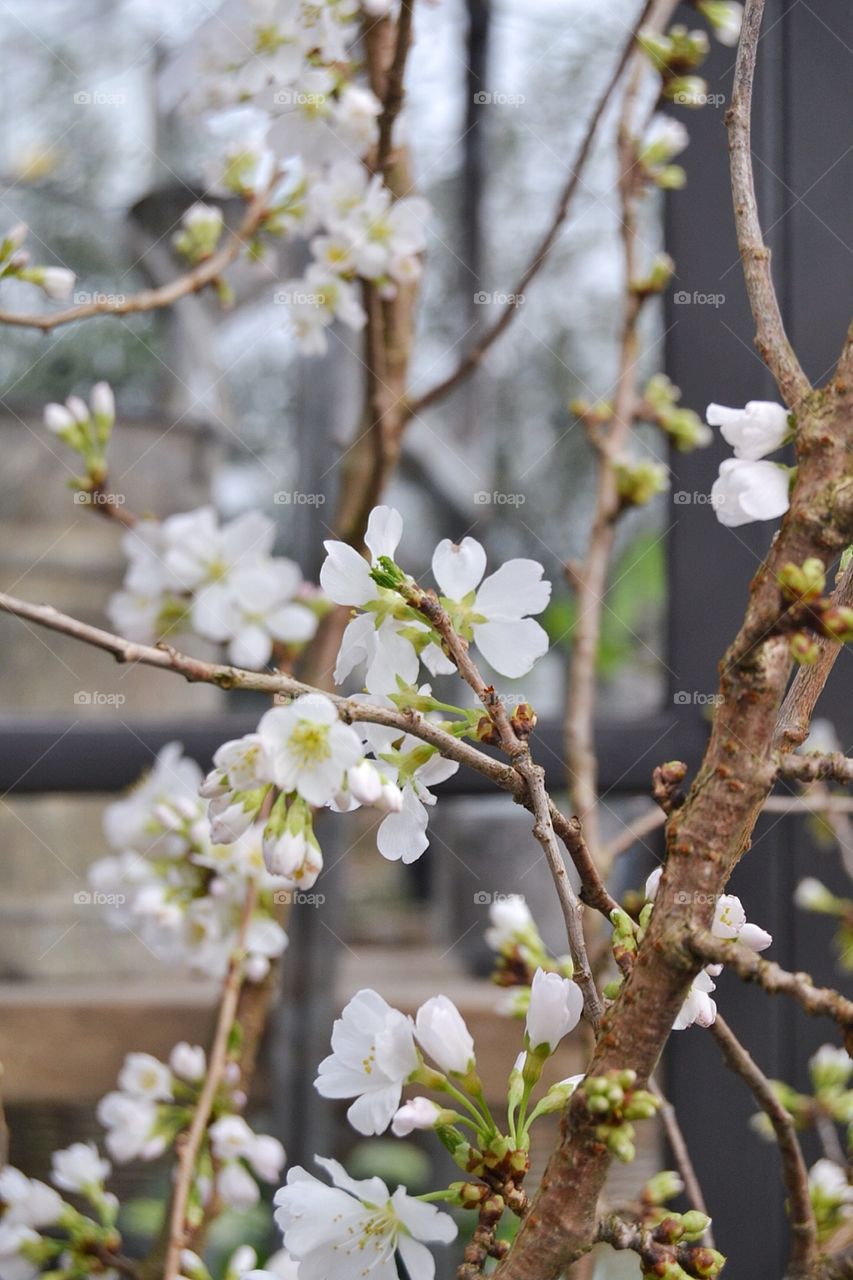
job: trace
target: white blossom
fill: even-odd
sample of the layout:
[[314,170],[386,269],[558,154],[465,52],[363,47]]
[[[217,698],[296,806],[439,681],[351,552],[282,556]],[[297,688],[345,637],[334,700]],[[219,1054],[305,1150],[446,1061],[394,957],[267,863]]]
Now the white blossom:
[[432,559],[433,572],[444,598],[450,605],[454,622],[463,636],[472,638],[487,661],[498,672],[512,678],[525,675],[548,648],[547,632],[529,615],[541,613],[549,602],[552,584],[542,579],[543,567],[537,561],[522,559],[508,560],[495,572],[483,580],[486,564],[486,553],[481,544],[470,536],[457,545],[446,539],[438,544]]
[[549,1053],[553,1053],[561,1039],[578,1024],[583,1010],[583,999],[579,986],[573,981],[556,973],[537,968],[532,981],[526,1024],[529,1045],[533,1051],[546,1044]]
[[304,694],[287,707],[276,707],[266,713],[260,721],[259,733],[270,762],[272,780],[285,792],[296,791],[312,805],[325,805],[341,787],[342,775],[362,757],[361,741],[353,729],[341,722],[333,703],[325,695]]
[[62,1212],[63,1201],[56,1191],[45,1183],[28,1177],[15,1167],[7,1164],[0,1172],[0,1201],[3,1205],[2,1222],[3,1226],[21,1225],[32,1228],[41,1228],[55,1225]]
[[458,1231],[450,1216],[408,1195],[402,1186],[392,1194],[380,1179],[353,1180],[335,1160],[316,1157],[317,1163],[329,1174],[334,1185],[330,1187],[297,1165],[288,1172],[287,1185],[275,1194],[276,1220],[283,1231],[286,1249],[299,1262],[299,1280],[363,1280],[366,1273],[374,1280],[399,1280],[394,1255],[398,1250],[410,1280],[432,1280],[435,1264],[423,1241],[451,1242]]
[[442,1071],[465,1075],[473,1063],[475,1057],[473,1040],[463,1018],[453,1002],[445,995],[438,995],[426,1001],[417,1011],[415,1023],[415,1036],[425,1053],[429,1055]]
[[148,1053],[130,1053],[126,1057],[118,1079],[119,1088],[132,1096],[155,1101],[171,1101],[173,1080],[170,1068]]
[[781,448],[791,433],[789,411],[779,403],[760,401],[749,401],[743,409],[734,409],[713,403],[707,406],[706,419],[711,426],[719,426],[726,442],[734,448],[735,458],[756,461]]
[[789,473],[786,469],[768,461],[750,461],[735,458],[724,460],[720,465],[718,478],[712,486],[711,499],[718,521],[728,527],[736,527],[758,520],[774,519],[784,514],[789,508]]
[[205,1050],[199,1045],[192,1046],[187,1042],[182,1041],[175,1045],[170,1053],[169,1064],[172,1072],[182,1080],[192,1083],[198,1083],[204,1078],[207,1064]]
[[392,1132],[398,1137],[406,1137],[414,1131],[429,1130],[434,1129],[442,1113],[442,1109],[430,1099],[423,1097],[416,1097],[409,1100],[395,1112],[391,1125]]
[[403,1084],[417,1067],[418,1061],[414,1044],[411,1019],[389,1006],[377,992],[365,988],[354,995],[333,1025],[331,1041],[332,1053],[320,1063],[315,1085],[321,1096],[329,1098],[355,1098],[347,1113],[349,1121],[358,1132],[366,1135],[382,1133],[388,1126],[399,1104]]
[[100,1188],[112,1170],[109,1161],[99,1156],[96,1146],[92,1143],[72,1143],[67,1149],[55,1151],[52,1156],[52,1166],[51,1179],[59,1189],[71,1192],[85,1192],[92,1188]]
[[673,1025],[673,1030],[683,1030],[694,1024],[704,1027],[710,1026],[716,1019],[716,1004],[709,994],[716,989],[711,976],[703,969],[695,978]]
[[490,927],[485,930],[485,940],[488,946],[499,953],[505,946],[512,945],[535,926],[532,916],[523,895],[507,895],[492,902],[489,909]]

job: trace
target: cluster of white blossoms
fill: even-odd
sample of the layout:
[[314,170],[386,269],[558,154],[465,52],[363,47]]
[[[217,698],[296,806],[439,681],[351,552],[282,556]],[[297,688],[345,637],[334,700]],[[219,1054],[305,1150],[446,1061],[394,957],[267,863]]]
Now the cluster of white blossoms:
[[[572,980],[539,970],[534,978],[523,1049],[509,1074],[506,1135],[500,1131],[485,1100],[477,1072],[474,1041],[455,1003],[442,994],[431,998],[418,1009],[414,1019],[391,1006],[374,990],[360,990],[348,1003],[333,1028],[330,1055],[320,1063],[315,1086],[326,1099],[354,1099],[346,1115],[359,1134],[374,1135],[390,1130],[399,1138],[418,1130],[434,1130],[468,1178],[515,1154],[517,1170],[525,1168],[530,1126],[537,1117],[560,1109],[582,1079],[576,1076],[553,1085],[528,1115],[528,1102],[546,1061],[579,1020],[583,1004],[580,992]],[[358,1280],[368,1272],[385,1280],[398,1280],[397,1253],[412,1280],[432,1280],[435,1265],[424,1242],[448,1242],[456,1237],[456,1223],[427,1200],[442,1199],[459,1204],[461,1183],[422,1198],[410,1196],[403,1186],[392,1194],[381,1179],[353,1180],[337,1162],[318,1156],[316,1161],[332,1180],[331,1187],[300,1167],[290,1169],[286,1185],[275,1196],[277,1222],[283,1230],[286,1251],[297,1263],[300,1280],[322,1280],[332,1274],[340,1280]],[[446,1106],[420,1095],[400,1104],[405,1086],[420,1085],[445,1096]]]
[[[717,897],[711,932],[717,938],[736,941],[758,953],[772,945],[772,936],[758,925],[747,921],[746,914],[740,899],[734,895],[724,894]],[[716,1020],[717,1008],[711,994],[716,989],[713,979],[721,973],[723,964],[712,964],[704,967],[696,977],[673,1025],[673,1030],[683,1030],[695,1024],[702,1027],[709,1027]],[[645,894],[648,903],[654,902],[663,871],[662,867],[652,872],[646,881]]]
[[[97,1117],[107,1131],[105,1146],[116,1163],[154,1159],[161,1155],[189,1125],[208,1069],[204,1049],[182,1041],[173,1048],[167,1065],[146,1052],[127,1055],[118,1079],[118,1090],[108,1093],[98,1104]],[[273,1136],[254,1133],[239,1111],[245,1101],[236,1064],[229,1064],[217,1104],[216,1117],[208,1129],[209,1171],[199,1179],[198,1191],[201,1203],[208,1201],[213,1190],[229,1208],[248,1209],[259,1200],[258,1181],[276,1183],[286,1160],[282,1144]]]
[[773,402],[751,401],[741,410],[713,404],[706,409],[707,423],[720,427],[725,441],[733,447],[734,457],[721,462],[718,478],[712,487],[711,499],[718,519],[724,526],[735,527],[758,520],[776,519],[788,510],[790,468],[765,460],[767,456],[783,447],[793,436],[793,417],[785,407]]
[[[335,682],[342,683],[356,667],[364,666],[364,684],[369,693],[379,695],[396,694],[401,684],[417,686],[421,661],[432,675],[447,674],[455,670],[423,616],[406,602],[397,587],[405,582],[403,573],[393,562],[404,529],[400,512],[380,505],[371,512],[365,539],[371,558],[371,564],[344,542],[326,541],[327,556],[319,578],[325,594],[336,603],[360,610],[345,629],[335,671]],[[432,571],[444,605],[458,634],[475,646],[494,670],[513,679],[527,673],[548,648],[547,632],[533,619],[550,603],[551,584],[543,578],[543,565],[528,559],[512,559],[484,579],[487,553],[479,542],[467,536],[458,545],[445,538],[437,545],[432,558]]]
[[201,786],[201,795],[208,800],[211,839],[225,843],[242,839],[243,833],[258,821],[263,822],[263,856],[268,870],[291,888],[310,889],[323,867],[322,854],[313,828],[313,810],[322,806],[346,813],[370,805],[386,813],[376,834],[379,851],[390,860],[415,861],[427,847],[427,808],[436,802],[429,787],[450,777],[459,766],[442,758],[436,749],[398,730],[367,724],[344,725],[333,702],[322,693],[306,693],[284,706],[276,706],[262,716],[257,732],[221,745],[214,757],[214,768]]
[[130,930],[159,958],[173,964],[186,964],[197,971],[216,978],[223,978],[236,938],[249,883],[257,885],[256,908],[247,929],[245,973],[250,982],[264,979],[272,961],[287,947],[287,935],[273,916],[275,892],[288,889],[289,882],[266,871],[262,851],[263,827],[250,824],[238,838],[227,844],[214,842],[204,800],[198,793],[204,777],[197,763],[183,756],[179,744],[165,745],[150,770],[128,795],[106,807],[103,832],[114,853],[95,862],[89,870],[90,884],[108,906],[109,915],[117,927]]
[[[358,36],[362,6],[337,0],[245,0],[229,5],[227,22],[218,14],[195,35],[191,53],[178,59],[163,78],[166,103],[183,100],[189,108],[205,115],[217,157],[208,170],[212,190],[248,197],[269,190],[261,231],[309,237],[312,259],[302,278],[286,282],[275,296],[287,304],[298,345],[304,354],[322,354],[327,348],[327,328],[335,319],[356,330],[366,322],[356,283],[360,278],[375,283],[384,297],[393,297],[399,285],[418,279],[430,207],[418,196],[394,199],[380,176],[371,177],[364,161],[378,141],[381,104],[369,87],[358,82],[351,50]],[[187,211],[176,246],[194,262],[213,251],[222,224],[217,210],[198,205]]]
[[0,280],[15,278],[38,286],[50,300],[63,301],[69,298],[76,279],[74,272],[64,267],[35,265],[31,261],[29,252],[23,247],[28,231],[27,225],[21,223],[14,226],[0,238]]
[[265,666],[282,647],[302,646],[315,635],[317,623],[315,592],[303,582],[301,570],[292,560],[272,555],[275,533],[275,522],[258,512],[249,512],[221,525],[213,508],[206,506],[191,512],[175,514],[162,521],[141,519],[125,532],[122,545],[129,561],[122,590],[111,598],[108,611],[112,623],[127,638],[145,644],[189,630],[208,640],[225,646],[233,664],[256,670]]

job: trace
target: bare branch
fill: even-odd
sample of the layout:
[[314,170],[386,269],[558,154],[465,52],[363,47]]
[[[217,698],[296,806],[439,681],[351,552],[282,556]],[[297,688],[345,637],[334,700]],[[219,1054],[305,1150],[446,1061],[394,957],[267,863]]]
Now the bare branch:
[[243,978],[245,939],[255,905],[256,888],[250,883],[247,891],[237,938],[224,983],[215,1033],[209,1057],[206,1077],[194,1109],[189,1131],[177,1141],[178,1158],[175,1185],[171,1207],[169,1241],[163,1273],[164,1280],[176,1280],[181,1271],[181,1254],[187,1243],[187,1208],[198,1156],[211,1116],[217,1092],[221,1084],[228,1059],[229,1040],[235,1021]]
[[812,389],[787,336],[772,278],[769,249],[764,242],[758,211],[754,180],[751,143],[751,114],[754,73],[765,0],[746,0],[745,9],[737,55],[731,104],[726,117],[729,134],[730,163],[736,230],[745,281],[756,330],[756,346],[775,379],[784,401],[794,410]]
[[495,729],[500,747],[510,759],[516,772],[526,783],[527,804],[535,818],[533,833],[542,848],[549,866],[563,913],[572,957],[577,971],[577,980],[583,994],[586,1015],[596,1029],[601,1019],[602,1007],[589,962],[583,930],[581,903],[570,884],[556,838],[550,803],[544,784],[544,770],[533,760],[527,738],[517,732],[493,686],[487,685],[470,656],[467,643],[456,632],[449,616],[434,594],[414,585],[401,589],[405,599],[428,619],[460,674],[481,702]]
[[853,1031],[853,1002],[833,989],[816,986],[808,973],[786,971],[774,962],[763,959],[759,954],[735,940],[719,939],[707,931],[700,931],[688,940],[689,949],[704,962],[721,963],[732,969],[744,980],[757,983],[770,993],[781,993],[793,996],[808,1014],[815,1015],[827,1015],[834,1019],[849,1036]]
[[[798,670],[784,701],[779,715],[774,742],[779,749],[788,750],[802,744],[808,734],[810,721],[816,705],[841,650],[840,643],[816,635],[814,642],[819,648],[819,656],[814,664],[801,666]],[[841,576],[831,596],[831,603],[835,606],[853,607],[853,561]]]
[[208,258],[184,274],[162,286],[111,299],[96,300],[57,312],[41,314],[21,314],[0,310],[0,324],[33,328],[46,332],[60,326],[97,315],[126,315],[146,312],[167,307],[217,281],[227,267],[233,263],[258,231],[268,210],[267,201],[274,181],[267,190],[253,197],[238,228],[230,234],[224,245]]
[[[566,183],[562,191],[550,225],[535,250],[528,264],[507,295],[513,299],[524,295],[543,265],[557,239],[577,189],[602,117],[617,87],[633,50],[637,32],[642,28],[656,0],[647,0],[633,27],[612,75],[598,100]],[[493,323],[474,346],[462,358],[454,371],[420,396],[410,401],[406,410],[410,416],[419,414],[443,398],[479,366],[487,352],[509,326],[518,309],[513,302],[508,302],[503,307]]]
[[[692,1208],[697,1210],[710,1217],[702,1189],[682,1130],[674,1106],[667,1098],[655,1079],[649,1081],[649,1089],[660,1102],[660,1114],[668,1142],[671,1148],[684,1185],[684,1190]],[[709,1247],[715,1247],[710,1226],[702,1237]]]
[[811,783],[819,781],[833,781],[845,784],[853,783],[853,758],[847,757],[841,752],[828,754],[812,753],[803,755],[787,754],[781,760],[778,767],[778,775],[792,782]]
[[809,1276],[817,1255],[817,1237],[815,1220],[809,1192],[808,1173],[793,1120],[777,1097],[770,1082],[719,1014],[710,1031],[721,1048],[725,1063],[745,1081],[772,1124],[782,1163],[782,1172],[789,1199],[789,1212],[792,1240],[789,1278]]

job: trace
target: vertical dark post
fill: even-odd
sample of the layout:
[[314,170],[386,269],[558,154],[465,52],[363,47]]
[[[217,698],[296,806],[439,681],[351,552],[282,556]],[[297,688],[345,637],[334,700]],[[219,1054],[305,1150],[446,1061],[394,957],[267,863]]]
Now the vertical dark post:
[[[853,253],[843,240],[851,168],[849,131],[849,47],[853,41],[853,17],[843,0],[827,0],[819,12],[786,0],[768,3],[760,49],[754,122],[755,174],[762,219],[788,329],[808,373],[818,382],[834,365],[852,309]],[[668,372],[684,393],[684,403],[701,412],[711,399],[737,406],[750,399],[779,398],[756,353],[733,229],[723,109],[710,106],[689,116],[688,185],[669,205],[669,242],[679,273],[668,299]],[[669,1090],[685,1129],[715,1222],[718,1248],[733,1255],[737,1275],[783,1275],[788,1243],[777,1152],[746,1127],[755,1107],[744,1085],[722,1068],[716,1046],[702,1029],[674,1034],[668,1054]],[[708,449],[674,461],[672,522],[670,536],[670,664],[673,688],[706,695],[716,688],[718,662],[737,627],[749,580],[770,541],[771,527],[756,523],[733,531],[720,527],[706,501],[720,460],[731,452],[718,440]],[[751,917],[775,934],[771,956],[788,968],[808,968],[823,982],[839,983],[827,946],[831,930],[793,908],[792,892],[800,875],[823,874],[803,822],[769,813],[759,823],[750,852],[731,882]],[[719,1005],[767,1075],[806,1087],[805,1057],[821,1042],[838,1040],[831,1023],[816,1026],[780,997],[769,998],[724,974],[718,985]],[[825,702],[847,746],[851,740],[850,656],[842,653]],[[734,51],[715,47],[708,64],[709,93],[730,95]],[[675,713],[696,718],[692,698]],[[715,304],[700,299],[723,295]]]

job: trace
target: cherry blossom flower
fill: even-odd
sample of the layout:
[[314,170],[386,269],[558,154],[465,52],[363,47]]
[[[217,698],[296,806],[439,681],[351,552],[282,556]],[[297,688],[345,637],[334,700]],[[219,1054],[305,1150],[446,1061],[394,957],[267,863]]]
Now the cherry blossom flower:
[[727,459],[720,464],[719,475],[712,487],[711,497],[718,520],[727,527],[736,527],[758,520],[774,519],[784,514],[789,508],[789,473],[786,469],[770,462]]
[[481,544],[469,536],[457,545],[446,539],[438,544],[432,559],[432,570],[457,630],[467,639],[473,639],[489,664],[501,674],[513,678],[526,674],[549,647],[547,633],[530,615],[541,613],[550,601],[551,583],[542,580],[543,568],[537,561],[522,559],[507,560],[496,572],[483,579],[487,555]]
[[204,591],[194,602],[191,615],[193,628],[198,634],[216,642],[227,643],[229,659],[236,665],[253,669],[262,668],[270,661],[275,641],[288,644],[301,644],[312,638],[317,628],[317,615],[295,598],[302,585],[302,575],[297,565],[289,560],[279,558],[248,567],[234,574],[227,593]]
[[532,1051],[541,1050],[544,1045],[549,1055],[553,1054],[560,1040],[578,1024],[583,1010],[583,999],[579,986],[572,980],[538,968],[532,980],[526,1026],[528,1043]]
[[130,1053],[126,1057],[118,1079],[119,1088],[134,1097],[157,1101],[168,1101],[172,1099],[173,1080],[171,1070],[167,1066],[148,1053]]
[[332,1053],[320,1063],[315,1085],[321,1096],[329,1098],[356,1098],[347,1113],[349,1121],[358,1132],[366,1135],[382,1133],[386,1130],[399,1105],[403,1085],[418,1065],[411,1020],[388,1005],[377,992],[365,988],[354,995],[334,1024],[331,1039]]
[[442,1115],[442,1109],[430,1099],[423,1097],[415,1097],[407,1102],[395,1112],[391,1125],[392,1132],[398,1137],[405,1137],[413,1132],[434,1129],[439,1122]]
[[156,1134],[158,1111],[156,1102],[120,1091],[114,1091],[105,1095],[98,1103],[97,1118],[106,1130],[105,1145],[112,1159],[119,1163],[126,1163],[135,1159],[153,1159],[161,1155],[166,1146],[165,1138]]
[[110,1174],[111,1168],[110,1162],[100,1156],[94,1143],[72,1143],[67,1149],[55,1151],[52,1156],[52,1166],[51,1179],[59,1189],[71,1192],[87,1192],[101,1187]]
[[715,990],[715,984],[707,971],[703,970],[696,976],[677,1016],[673,1024],[673,1030],[684,1030],[695,1024],[703,1027],[709,1027],[716,1019],[716,1004],[709,994]]
[[718,897],[711,929],[716,937],[736,939],[753,951],[760,952],[771,945],[772,937],[767,931],[746,920],[746,914],[740,899],[734,895],[723,894]]
[[513,945],[520,939],[524,939],[535,926],[532,916],[523,895],[507,895],[492,902],[489,909],[490,926],[485,932],[485,940],[488,946],[499,953],[506,946]]
[[315,1156],[316,1162],[328,1173],[332,1181],[331,1187],[298,1166],[289,1171],[286,1185],[275,1194],[276,1220],[283,1231],[285,1248],[299,1262],[299,1280],[362,1280],[367,1272],[373,1280],[398,1280],[399,1273],[393,1256],[398,1252],[411,1280],[432,1280],[435,1264],[424,1242],[451,1242],[458,1230],[449,1215],[411,1196],[400,1186],[392,1195],[384,1182],[376,1177],[359,1181],[349,1177],[339,1162]]
[[415,1022],[415,1035],[422,1048],[443,1071],[464,1075],[473,1065],[475,1058],[473,1039],[458,1009],[450,999],[442,994],[428,1000],[418,1009]]
[[326,804],[340,788],[343,776],[349,768],[362,758],[361,742],[355,730],[342,723],[332,702],[322,694],[304,694],[287,707],[274,707],[263,716],[259,725],[259,733],[269,760],[272,779],[284,792],[296,791],[310,803],[317,806]]
[[0,1272],[5,1280],[35,1280],[42,1272],[42,1267],[32,1262],[23,1251],[29,1246],[39,1245],[41,1238],[35,1230],[23,1223],[8,1223],[4,1220],[0,1224]]
[[734,409],[713,403],[707,406],[706,419],[710,425],[720,427],[724,440],[734,448],[735,458],[756,461],[781,448],[792,433],[789,411],[778,403],[762,401],[749,401],[743,409]]
[[32,1228],[41,1228],[55,1225],[63,1210],[63,1201],[54,1189],[43,1182],[28,1177],[15,1167],[7,1164],[0,1172],[0,1201],[3,1205],[2,1223],[4,1227],[21,1225]]

